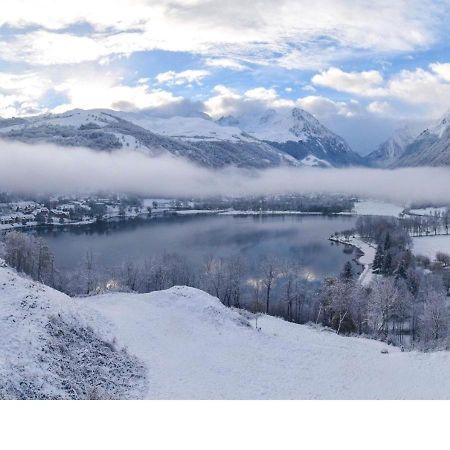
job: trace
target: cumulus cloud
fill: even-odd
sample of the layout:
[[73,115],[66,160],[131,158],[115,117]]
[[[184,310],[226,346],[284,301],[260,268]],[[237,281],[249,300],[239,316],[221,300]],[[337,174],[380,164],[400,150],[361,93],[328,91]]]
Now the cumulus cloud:
[[343,92],[365,96],[373,97],[374,96],[385,95],[385,91],[380,87],[384,80],[379,71],[374,70],[358,72],[345,72],[338,68],[333,67],[319,74],[313,76],[311,81],[315,85],[331,88]]
[[32,114],[40,110],[39,101],[51,86],[50,80],[33,72],[26,72],[18,74],[4,72],[0,72],[0,116],[15,116],[28,114]]
[[[407,204],[412,201],[448,202],[448,192],[450,188],[450,168],[413,168],[389,171],[378,169],[347,169],[277,168],[258,171],[230,168],[218,171],[196,166],[180,158],[168,157],[152,158],[137,152],[99,152],[78,148],[60,148],[49,145],[32,146],[18,143],[1,142],[0,190],[27,193],[33,192],[82,193],[102,191],[123,192],[140,194],[182,197],[224,195],[239,196],[248,195],[315,192],[330,193],[340,192],[346,194],[377,198]],[[417,180],[427,180],[419,184]]]
[[104,74],[95,72],[93,73],[78,74],[73,78],[69,78],[54,86],[55,91],[65,95],[69,102],[60,105],[54,109],[54,112],[60,112],[75,108],[93,109],[98,108],[109,108],[128,111],[152,108],[163,108],[168,105],[181,103],[184,101],[183,97],[175,96],[172,92],[161,89],[151,89],[145,80],[140,79],[136,85],[127,85],[123,84],[119,76],[115,74]]
[[158,74],[155,78],[157,82],[161,84],[172,85],[179,85],[195,83],[199,84],[202,80],[210,74],[210,72],[206,70],[195,70],[189,69],[181,72],[169,71]]
[[430,64],[430,66],[431,70],[439,76],[439,77],[448,82],[450,82],[450,62],[446,63],[436,63]]

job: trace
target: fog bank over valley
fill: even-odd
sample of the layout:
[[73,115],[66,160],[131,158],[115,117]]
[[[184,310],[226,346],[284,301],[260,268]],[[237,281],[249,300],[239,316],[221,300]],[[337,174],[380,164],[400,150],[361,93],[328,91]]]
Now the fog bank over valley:
[[0,190],[18,193],[89,193],[105,191],[174,197],[236,196],[293,193],[339,193],[390,201],[406,205],[412,202],[447,202],[450,189],[450,168],[410,168],[391,170],[360,168],[332,169],[281,167],[263,170],[254,170],[235,168],[215,170],[197,166],[183,159],[167,156],[151,158],[138,152],[126,151],[102,152],[81,148],[63,148],[46,144],[33,145],[3,141],[0,145]]

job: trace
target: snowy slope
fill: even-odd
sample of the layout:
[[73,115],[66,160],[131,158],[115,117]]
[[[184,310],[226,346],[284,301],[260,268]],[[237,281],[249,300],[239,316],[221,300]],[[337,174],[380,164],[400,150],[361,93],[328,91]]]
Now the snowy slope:
[[314,116],[299,108],[281,108],[279,109],[269,109],[259,114],[252,113],[234,117],[230,116],[219,119],[218,123],[224,126],[234,126],[238,127],[255,138],[262,140],[300,160],[310,156],[326,161],[329,165],[336,166],[363,165],[364,161],[361,156],[352,151],[344,139],[332,132],[318,121]]
[[139,361],[114,343],[114,337],[103,324],[103,320],[96,313],[63,294],[19,275],[0,260],[0,398],[30,399],[140,398],[144,392],[146,371]]
[[207,167],[221,167],[231,165],[248,168],[263,168],[284,165],[301,165],[296,159],[281,150],[248,135],[235,128],[227,127],[222,128],[206,116],[159,118],[143,113],[127,113],[109,110],[83,110],[77,109],[61,114],[24,118],[19,121],[15,119],[0,121],[0,137],[32,143],[49,142],[64,146],[81,146],[104,151],[113,151],[119,149],[126,149],[143,152],[151,156],[156,156],[169,153],[178,157],[183,157]]
[[[174,399],[298,399],[429,398],[450,399],[450,380],[447,374],[450,363],[450,352],[427,353],[403,352],[376,341],[338,336],[332,332],[294,324],[273,317],[263,316],[258,319],[259,332],[255,328],[255,320],[252,314],[227,308],[216,298],[194,288],[180,287],[148,294],[114,293],[84,298],[72,299],[54,290],[24,278],[2,264],[0,268],[0,396],[4,398],[88,398],[92,397]],[[388,349],[388,354],[381,354],[382,349]],[[127,346],[127,352],[119,349]]]
[[395,167],[416,166],[446,166],[450,165],[450,109],[437,122],[426,129],[412,142],[406,148],[402,155],[394,165]]
[[363,159],[351,150],[344,140],[319,123],[312,115],[298,108],[292,109],[268,110],[260,115],[255,114],[243,116],[238,119],[225,118],[216,122],[205,114],[199,113],[186,116],[159,117],[150,111],[126,112],[101,109],[85,110],[77,109],[60,114],[48,114],[39,116],[0,120],[0,137],[32,143],[47,142],[67,146],[83,146],[97,150],[112,151],[119,149],[129,149],[155,156],[168,153],[187,158],[208,167],[220,167],[232,165],[239,167],[254,168],[276,167],[281,165],[300,166],[338,167],[364,163]]
[[[195,289],[184,287],[176,287],[169,290],[147,294],[111,294],[89,298],[89,304],[106,317],[115,331],[119,342],[123,343],[150,368],[147,398],[160,399],[386,399],[450,398],[450,380],[447,375],[450,364],[450,352],[422,354],[414,352],[405,353],[379,342],[358,338],[341,337],[336,334],[286,322],[280,319],[264,316],[257,321],[262,331],[256,331],[253,317],[247,313],[248,320],[236,311],[226,308],[215,298]],[[389,354],[382,354],[381,349],[389,349]]]
[[395,131],[392,136],[380,145],[376,150],[369,154],[366,158],[369,164],[378,167],[388,167],[395,163],[403,154],[406,148],[414,139],[414,133],[406,126]]

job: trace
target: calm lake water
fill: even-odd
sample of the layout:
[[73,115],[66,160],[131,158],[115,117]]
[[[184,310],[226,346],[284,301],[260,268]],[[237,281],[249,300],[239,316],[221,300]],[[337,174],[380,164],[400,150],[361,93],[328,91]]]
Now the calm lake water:
[[92,250],[98,262],[110,267],[115,267],[128,260],[142,260],[156,254],[175,253],[187,256],[194,264],[203,262],[208,256],[219,256],[242,255],[250,264],[256,265],[263,255],[275,255],[285,260],[300,262],[306,273],[310,273],[310,278],[318,280],[341,271],[346,261],[351,261],[354,255],[343,252],[344,246],[331,243],[328,238],[334,231],[342,231],[353,227],[356,218],[336,216],[295,216],[248,216],[244,217],[222,216],[191,216],[148,219],[137,219],[82,226],[48,229],[40,229],[34,233],[46,239],[55,256],[58,268],[69,269],[78,266],[88,250]]

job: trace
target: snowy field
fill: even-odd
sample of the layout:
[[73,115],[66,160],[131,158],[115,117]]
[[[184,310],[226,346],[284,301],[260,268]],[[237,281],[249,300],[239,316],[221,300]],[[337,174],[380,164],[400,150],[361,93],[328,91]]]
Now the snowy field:
[[[413,352],[407,353],[379,342],[358,338],[341,337],[332,332],[316,330],[307,326],[292,324],[276,318],[264,316],[257,321],[262,331],[255,330],[255,320],[248,314],[243,315],[225,307],[215,298],[195,289],[184,287],[176,287],[169,290],[147,294],[111,294],[80,300],[86,302],[107,318],[118,339],[148,367],[148,390],[145,398],[162,399],[417,399],[421,398],[450,399],[450,352],[442,352],[425,354]],[[388,349],[388,354],[381,354],[382,349]]]
[[274,317],[263,316],[257,321],[261,331],[255,330],[255,317],[249,313],[226,308],[216,298],[193,288],[182,287],[146,294],[115,293],[72,300],[63,294],[22,277],[9,268],[0,267],[0,357],[1,398],[117,398],[180,399],[450,399],[450,352],[427,353],[406,352],[379,342],[360,338],[341,337],[332,332],[290,323]]
[[353,213],[357,215],[368,215],[389,216],[398,217],[404,211],[404,207],[395,204],[374,200],[362,200],[355,203]]
[[429,208],[413,209],[409,210],[409,214],[414,215],[427,216],[442,215],[446,213],[447,211],[447,207],[437,207],[439,208],[431,207],[427,207]]
[[436,253],[441,252],[450,254],[450,235],[436,235],[438,236],[433,236],[413,237],[413,253],[423,255],[428,257],[431,259],[435,259]]

